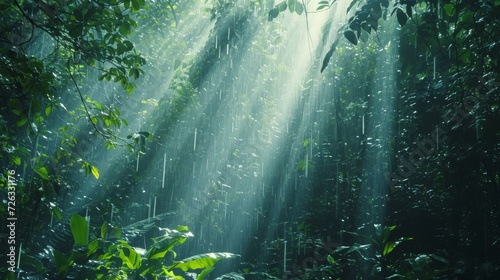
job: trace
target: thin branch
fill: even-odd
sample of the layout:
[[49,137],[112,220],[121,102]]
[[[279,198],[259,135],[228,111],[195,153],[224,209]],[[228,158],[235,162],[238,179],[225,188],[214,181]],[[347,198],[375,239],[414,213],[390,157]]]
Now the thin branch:
[[84,110],[88,118],[88,120],[92,125],[97,133],[101,135],[105,140],[109,140],[109,136],[102,132],[98,126],[92,121],[92,117],[88,109],[87,104],[82,94],[76,81],[76,80],[71,72],[70,65],[70,63],[71,59],[68,59],[67,64],[67,69],[72,81],[74,84],[84,108]]

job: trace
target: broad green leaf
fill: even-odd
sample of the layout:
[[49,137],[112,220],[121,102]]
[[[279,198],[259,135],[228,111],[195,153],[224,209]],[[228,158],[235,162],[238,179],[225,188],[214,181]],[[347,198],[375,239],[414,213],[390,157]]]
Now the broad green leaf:
[[196,255],[179,261],[174,261],[174,265],[170,266],[171,269],[176,268],[182,269],[184,271],[199,269],[203,269],[212,267],[219,261],[223,259],[227,259],[232,258],[239,257],[239,255],[225,252],[221,252],[219,253],[209,253]]
[[21,120],[17,121],[16,125],[18,126],[16,127],[22,127],[25,123],[26,125],[27,120],[26,116],[25,118],[24,116]]
[[276,8],[274,8],[270,10],[268,14],[268,21],[271,21],[279,15],[279,10]]
[[21,163],[21,158],[18,156],[11,156],[9,157],[11,161],[15,164],[19,166]]
[[287,5],[286,1],[284,1],[282,2],[277,5],[276,4],[276,8],[277,8],[279,12],[282,12],[286,10],[287,9]]
[[444,5],[444,10],[446,14],[447,15],[449,16],[453,16],[455,8],[454,4],[449,3]]
[[48,169],[45,167],[41,167],[34,170],[38,175],[40,175],[41,178],[45,180],[49,180],[49,176]]
[[216,268],[214,267],[209,267],[205,268],[199,275],[198,273],[197,280],[203,280]]
[[398,22],[401,26],[404,26],[407,21],[407,16],[404,12],[404,11],[399,8],[397,8],[396,13],[397,18]]
[[64,275],[68,269],[71,264],[71,262],[67,260],[67,259],[62,252],[59,251],[54,249],[53,252],[54,257],[54,261],[57,270],[60,275]]
[[297,1],[298,0],[288,0],[288,4],[287,2],[288,8],[290,12],[291,13],[295,12],[295,5]]
[[138,269],[141,265],[141,256],[134,249],[129,246],[124,246],[121,251],[120,249],[119,256],[128,268],[133,269]]
[[352,44],[357,45],[357,37],[353,31],[349,30],[348,30],[344,32],[344,35],[347,40],[349,40]]
[[88,242],[88,234],[89,232],[88,223],[85,218],[77,214],[73,214],[71,217],[70,225],[73,236],[76,244],[82,246],[86,246]]
[[301,15],[303,13],[304,9],[304,7],[302,3],[298,2],[296,2],[295,7],[295,12],[299,15]]
[[146,258],[151,259],[159,259],[164,258],[167,253],[170,252],[175,256],[176,255],[173,249],[176,245],[183,244],[188,238],[193,236],[191,232],[188,232],[176,230],[167,230],[166,235],[153,239],[154,243],[153,244],[146,254]]
[[92,241],[88,244],[88,250],[87,255],[94,254],[92,253],[96,252],[99,247],[99,241],[100,240],[96,239]]

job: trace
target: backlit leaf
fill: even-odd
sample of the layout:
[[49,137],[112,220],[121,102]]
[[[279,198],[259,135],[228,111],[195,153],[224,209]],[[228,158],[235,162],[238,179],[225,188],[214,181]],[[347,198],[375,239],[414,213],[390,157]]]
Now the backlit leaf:
[[70,225],[74,240],[76,244],[82,246],[86,246],[88,241],[88,233],[89,229],[88,227],[88,223],[85,218],[77,214],[73,214],[71,217]]
[[45,167],[40,167],[40,168],[33,170],[39,175],[40,175],[41,178],[45,180],[49,180],[49,176],[48,169]]
[[98,168],[94,166],[90,166],[90,170],[92,174],[93,174],[96,179],[99,179],[100,174],[99,173]]

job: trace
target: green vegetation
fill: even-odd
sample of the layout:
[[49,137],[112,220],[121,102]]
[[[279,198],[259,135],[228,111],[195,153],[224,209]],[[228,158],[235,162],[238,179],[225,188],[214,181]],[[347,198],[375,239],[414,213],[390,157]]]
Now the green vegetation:
[[[16,279],[120,279],[329,279],[498,279],[500,274],[500,1],[352,0],[339,12],[339,1],[257,0],[240,1],[118,0],[81,1],[53,0],[16,0],[0,2],[0,195],[0,220],[15,216],[16,273],[2,265],[0,274]],[[323,26],[310,26],[316,17],[328,17]],[[340,28],[334,15],[348,15]],[[0,248],[11,251],[9,242],[2,238]],[[309,36],[317,31],[321,38],[316,45]]]

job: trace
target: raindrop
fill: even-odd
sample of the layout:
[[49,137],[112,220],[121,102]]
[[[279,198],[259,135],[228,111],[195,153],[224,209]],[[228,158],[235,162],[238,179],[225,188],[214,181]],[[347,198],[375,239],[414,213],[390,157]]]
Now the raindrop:
[[436,57],[434,57],[433,60],[433,78],[435,81],[436,77]]
[[308,162],[309,158],[308,160],[308,154],[306,154],[305,161],[305,176],[307,179],[308,175],[308,164],[309,166]]
[[164,188],[165,184],[165,175],[166,171],[165,173],[166,169],[166,152],[164,155],[163,173],[162,182],[162,188]]
[[[196,151],[196,146],[197,132],[197,128],[195,128],[194,133],[194,138],[193,147],[193,151]],[[166,158],[166,155],[165,156]]]
[[136,172],[138,172],[139,164],[140,153],[137,154],[136,167]]
[[156,204],[157,198],[155,195],[154,200],[153,215],[153,219],[156,215]]
[[362,119],[362,135],[366,134],[365,133],[365,117],[363,114]]
[[284,240],[284,250],[283,257],[284,261],[283,266],[283,272],[286,272],[286,264],[287,258],[286,260],[287,248],[287,242],[288,241]]
[[227,214],[227,208],[228,204],[227,201],[227,197],[228,193],[226,192],[225,191],[225,196],[224,211],[224,220],[226,220]]

